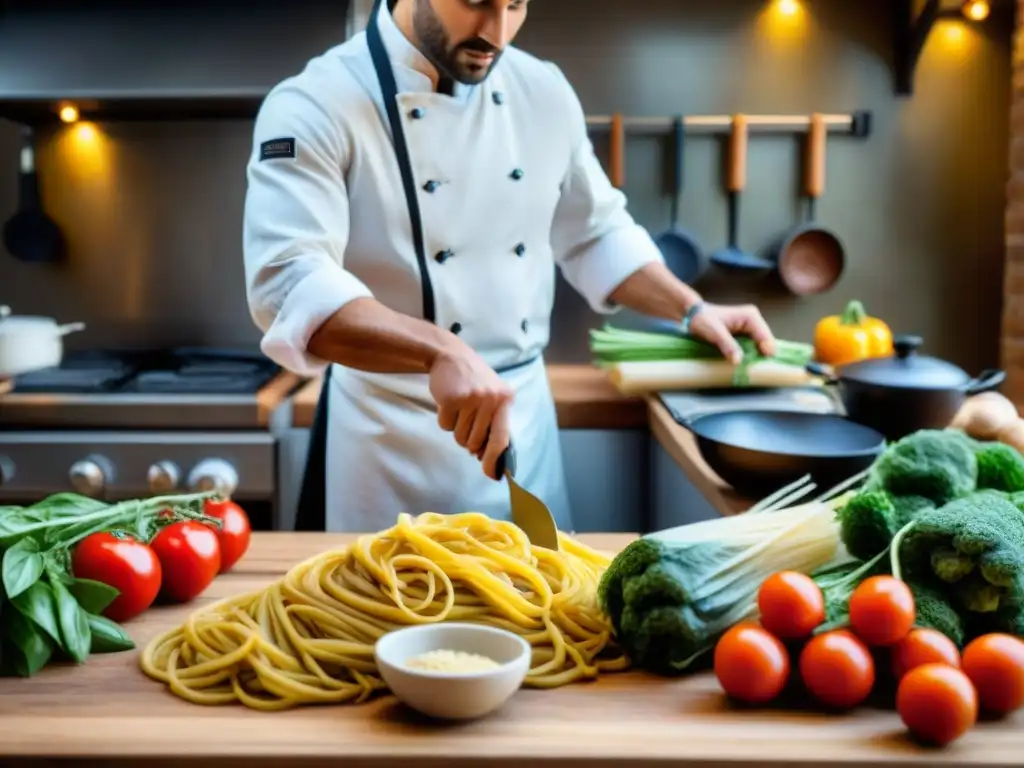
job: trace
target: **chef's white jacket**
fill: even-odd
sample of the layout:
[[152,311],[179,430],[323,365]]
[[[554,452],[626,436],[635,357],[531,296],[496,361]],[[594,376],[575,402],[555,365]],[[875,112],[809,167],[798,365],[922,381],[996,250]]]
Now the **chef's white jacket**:
[[[521,483],[548,502],[563,528],[571,526],[554,413],[541,355],[548,342],[557,267],[596,312],[612,313],[608,296],[630,273],[662,257],[646,231],[629,216],[624,195],[613,187],[593,152],[579,99],[557,66],[509,46],[488,78],[477,86],[457,85],[453,96],[435,93],[432,64],[401,34],[383,3],[376,20],[399,87],[397,101],[416,183],[426,255],[425,272],[435,303],[433,322],[456,333],[513,382],[517,395],[511,418]],[[310,61],[303,72],[280,83],[266,97],[255,124],[244,216],[244,253],[248,298],[254,320],[263,332],[262,351],[285,368],[307,377],[322,374],[329,363],[310,354],[306,343],[323,322],[354,298],[372,297],[396,311],[423,318],[424,276],[414,250],[410,218],[375,70],[363,32]],[[475,510],[508,517],[507,487],[484,476],[479,463],[438,427],[424,374],[372,374],[336,366],[331,374],[327,520],[329,530],[375,530],[392,525],[398,512]]]

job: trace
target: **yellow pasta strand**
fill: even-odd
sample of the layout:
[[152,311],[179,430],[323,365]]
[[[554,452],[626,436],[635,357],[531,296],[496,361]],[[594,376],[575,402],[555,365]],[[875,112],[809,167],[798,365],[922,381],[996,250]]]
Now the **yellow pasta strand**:
[[181,698],[204,706],[239,702],[250,708],[271,711],[307,704],[362,702],[385,687],[377,671],[373,655],[375,641],[389,631],[404,626],[445,621],[463,621],[499,627],[520,634],[534,649],[525,686],[549,689],[629,666],[627,658],[613,643],[610,625],[598,607],[597,586],[610,558],[561,533],[559,552],[532,546],[517,526],[471,512],[452,515],[425,513],[415,518],[404,513],[392,529],[358,538],[350,547],[322,553],[295,566],[279,581],[263,590],[222,600],[193,612],[183,625],[151,640],[141,655],[141,669]]

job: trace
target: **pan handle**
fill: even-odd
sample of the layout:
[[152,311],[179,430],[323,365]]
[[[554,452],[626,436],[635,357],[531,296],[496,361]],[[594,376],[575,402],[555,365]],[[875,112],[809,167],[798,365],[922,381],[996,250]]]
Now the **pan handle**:
[[21,130],[21,143],[19,169],[19,207],[23,210],[38,210],[41,206],[38,179],[35,164],[35,141],[33,128],[24,125]]
[[625,130],[624,117],[622,113],[616,113],[611,116],[610,128],[609,151],[610,180],[616,188],[623,189],[625,182],[624,156],[625,152]]
[[745,115],[738,114],[733,116],[729,145],[726,174],[727,190],[731,193],[740,193],[745,189],[747,180],[748,138],[748,121]]
[[837,384],[839,381],[830,367],[816,362],[811,362],[805,365],[805,370],[812,375],[823,378],[827,384]]

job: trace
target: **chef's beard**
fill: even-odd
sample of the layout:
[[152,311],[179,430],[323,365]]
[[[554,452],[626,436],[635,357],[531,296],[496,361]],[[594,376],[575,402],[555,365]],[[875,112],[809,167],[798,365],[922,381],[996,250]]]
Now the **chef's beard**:
[[[481,38],[474,38],[453,45],[446,29],[432,7],[430,0],[416,0],[413,12],[413,27],[423,49],[422,52],[439,71],[441,75],[466,85],[475,85],[485,80],[497,64],[503,52]],[[466,49],[486,53],[494,53],[494,59],[487,65],[481,65],[459,54]]]

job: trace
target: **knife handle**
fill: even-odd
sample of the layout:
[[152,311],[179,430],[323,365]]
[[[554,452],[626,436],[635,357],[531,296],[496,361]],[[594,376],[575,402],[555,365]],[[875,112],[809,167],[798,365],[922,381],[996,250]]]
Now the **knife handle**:
[[509,444],[498,458],[496,465],[496,471],[499,478],[504,476],[507,471],[510,476],[514,477],[516,472],[516,455],[511,440]]

